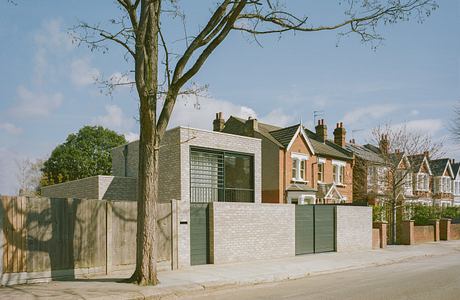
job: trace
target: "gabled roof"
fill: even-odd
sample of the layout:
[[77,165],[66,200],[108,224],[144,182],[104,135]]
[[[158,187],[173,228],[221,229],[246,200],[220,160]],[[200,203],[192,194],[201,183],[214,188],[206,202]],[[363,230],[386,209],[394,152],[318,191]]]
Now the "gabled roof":
[[368,148],[362,145],[351,143],[347,143],[345,147],[347,150],[353,153],[358,157],[366,161],[368,161],[379,164],[383,164],[385,162],[384,161],[381,156],[380,156],[376,153]]
[[333,195],[335,194],[339,197],[337,197],[338,200],[342,200],[344,198],[338,190],[335,184],[332,183],[330,184],[319,183],[318,186],[317,198],[324,199],[334,199]]
[[431,167],[425,154],[416,154],[418,155],[414,155],[408,156],[408,158],[414,171],[415,172],[419,172],[422,166],[422,164],[426,164],[428,170],[430,175],[432,175]]
[[[305,138],[312,148],[312,152],[319,156],[331,157],[346,160],[353,160],[353,154],[330,141],[322,142],[316,134],[302,126],[300,133],[305,134]],[[257,132],[280,147],[284,148],[288,148],[289,144],[293,139],[299,129],[299,124],[283,128],[265,123],[258,122],[258,128]],[[237,117],[231,116],[225,124],[224,132],[238,134],[244,134],[244,125],[247,120]]]
[[446,170],[448,170],[452,177],[456,175],[454,174],[451,166],[450,161],[448,158],[444,158],[442,159],[430,160],[430,164],[432,172],[434,176],[443,176]]
[[283,147],[289,150],[298,134],[299,134],[303,137],[306,142],[312,153],[313,154],[315,154],[315,151],[311,143],[309,138],[306,134],[302,125],[301,124],[297,124],[297,125],[292,126],[272,131],[269,132],[271,136],[273,136],[279,143],[283,145]]
[[460,167],[460,163],[453,163],[452,165],[453,175],[454,173],[454,178],[455,178],[459,177],[460,179],[459,173]]

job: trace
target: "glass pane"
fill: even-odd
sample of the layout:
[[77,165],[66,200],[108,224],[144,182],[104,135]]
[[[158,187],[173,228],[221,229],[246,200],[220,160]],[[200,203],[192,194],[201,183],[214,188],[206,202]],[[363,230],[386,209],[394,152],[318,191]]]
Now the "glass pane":
[[253,157],[249,156],[234,154],[229,154],[225,153],[225,188],[253,189]]

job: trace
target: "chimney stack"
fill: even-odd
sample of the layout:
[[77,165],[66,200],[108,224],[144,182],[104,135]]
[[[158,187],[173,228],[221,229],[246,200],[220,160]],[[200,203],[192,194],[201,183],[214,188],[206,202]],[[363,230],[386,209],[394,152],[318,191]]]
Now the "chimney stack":
[[319,121],[318,119],[318,124],[315,128],[316,132],[316,134],[320,139],[323,143],[324,142],[327,140],[327,127],[324,123],[324,119],[320,119]]
[[337,123],[336,127],[333,133],[334,135],[334,143],[340,146],[341,147],[345,147],[346,141],[346,131],[344,127],[342,122],[338,123]]
[[213,121],[213,131],[217,131],[219,132],[223,130],[224,129],[225,121],[223,118],[223,116],[222,112],[218,112],[217,114],[216,112],[216,117]]
[[382,153],[384,154],[388,154],[389,150],[389,144],[388,135],[386,134],[382,134],[379,143],[379,147]]
[[244,126],[244,132],[246,136],[254,137],[254,132],[258,130],[258,120],[254,118],[250,117],[249,117]]

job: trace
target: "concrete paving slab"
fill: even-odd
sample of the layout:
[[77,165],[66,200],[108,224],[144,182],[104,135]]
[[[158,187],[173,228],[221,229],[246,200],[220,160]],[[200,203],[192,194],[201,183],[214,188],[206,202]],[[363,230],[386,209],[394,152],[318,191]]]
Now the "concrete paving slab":
[[[154,287],[143,287],[127,283],[121,283],[109,275],[71,281],[56,281],[48,283],[12,286],[0,288],[0,299],[81,299],[104,300],[127,299],[173,299],[179,296],[198,293],[208,290],[226,289],[238,286],[244,286],[297,279],[316,275],[325,274],[376,266],[392,264],[413,259],[419,259],[426,256],[447,255],[460,252],[460,241],[451,241],[410,246],[391,246],[386,249],[368,251],[341,253],[334,252],[299,256],[279,259],[220,265],[210,265],[196,266],[181,270],[160,272],[159,276],[160,284]],[[117,279],[128,278],[131,274],[117,274]]]

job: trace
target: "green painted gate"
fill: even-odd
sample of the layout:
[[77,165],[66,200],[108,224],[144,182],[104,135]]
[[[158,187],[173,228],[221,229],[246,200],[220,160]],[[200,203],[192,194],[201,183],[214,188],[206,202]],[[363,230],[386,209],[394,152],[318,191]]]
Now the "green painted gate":
[[295,253],[296,255],[312,253],[314,252],[314,206],[308,205],[297,205],[295,208]]
[[190,238],[191,260],[191,264],[194,265],[206,264],[210,263],[210,250],[209,227],[209,203],[190,203]]
[[336,206],[328,205],[315,205],[314,210],[315,225],[314,228],[314,243],[315,253],[335,251],[335,212]]
[[336,206],[330,205],[297,205],[295,208],[295,251],[296,255],[334,251],[335,251],[336,230],[335,229],[335,216]]

